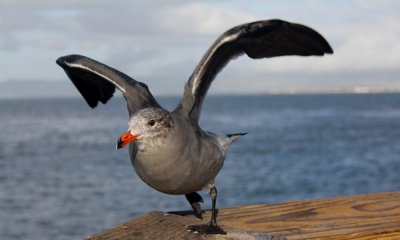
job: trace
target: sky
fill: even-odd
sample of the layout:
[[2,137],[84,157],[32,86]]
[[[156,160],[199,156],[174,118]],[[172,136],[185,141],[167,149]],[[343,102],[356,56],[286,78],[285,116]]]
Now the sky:
[[22,86],[44,95],[51,93],[53,85],[72,90],[73,86],[64,73],[54,62],[59,56],[74,54],[86,55],[124,72],[139,81],[146,83],[155,95],[180,95],[183,91],[183,86],[204,53],[217,37],[229,28],[242,23],[260,20],[277,18],[306,25],[316,30],[324,36],[334,49],[335,54],[322,57],[282,57],[270,59],[253,60],[245,56],[240,57],[230,63],[218,76],[211,87],[209,92],[217,94],[263,93],[285,91],[315,91],[361,89],[370,88],[400,90],[400,1],[392,0],[350,0],[246,1],[181,1],[177,0],[167,1],[158,0],[142,1],[71,0],[67,1],[47,0],[0,0],[0,88],[7,89],[8,94],[18,94],[17,87],[6,88],[6,86]]

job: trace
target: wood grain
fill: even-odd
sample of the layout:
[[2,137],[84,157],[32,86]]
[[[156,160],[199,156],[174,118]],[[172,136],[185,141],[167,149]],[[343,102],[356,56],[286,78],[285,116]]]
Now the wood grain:
[[206,223],[210,217],[210,211],[205,211],[203,222],[187,212],[174,212],[170,213],[158,212],[152,212],[125,222],[110,230],[87,238],[92,240],[107,239],[117,239],[121,240],[130,239],[289,239],[328,239],[343,240],[348,239],[367,240],[378,239],[383,240],[400,239],[400,192],[382,193],[341,197],[313,200],[305,200],[293,201],[270,205],[256,205],[219,209],[218,220],[220,225],[227,231],[228,235],[203,235],[188,231],[185,226],[192,224]]

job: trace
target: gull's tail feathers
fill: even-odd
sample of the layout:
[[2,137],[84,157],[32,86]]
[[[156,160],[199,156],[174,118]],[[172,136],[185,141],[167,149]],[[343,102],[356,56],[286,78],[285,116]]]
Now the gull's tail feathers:
[[226,136],[224,140],[222,145],[224,149],[227,149],[229,145],[236,141],[237,140],[241,137],[249,133],[235,133],[233,134],[226,134]]

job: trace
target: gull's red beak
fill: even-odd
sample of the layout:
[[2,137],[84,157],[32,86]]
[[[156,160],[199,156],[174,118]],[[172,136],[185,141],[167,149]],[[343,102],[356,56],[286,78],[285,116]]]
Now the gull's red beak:
[[141,134],[136,134],[132,135],[129,131],[121,135],[116,146],[116,149],[119,149],[124,147],[129,143],[137,139],[140,135]]

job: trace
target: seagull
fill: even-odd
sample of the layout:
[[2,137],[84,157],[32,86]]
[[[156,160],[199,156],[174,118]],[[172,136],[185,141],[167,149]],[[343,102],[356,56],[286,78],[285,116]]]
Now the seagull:
[[217,225],[217,212],[216,208],[217,190],[214,181],[223,165],[228,146],[245,133],[227,134],[218,134],[203,130],[198,124],[202,106],[207,92],[212,82],[220,71],[233,59],[244,54],[253,59],[266,58],[289,55],[308,56],[321,56],[334,52],[324,37],[314,30],[306,26],[277,19],[246,23],[232,28],[220,36],[207,51],[192,73],[185,85],[183,95],[177,107],[172,111],[167,111],[158,103],[149,90],[146,84],[140,82],[117,70],[90,58],[79,55],[69,55],[59,58],[55,61],[64,71],[91,108],[95,108],[99,102],[105,104],[113,95],[116,89],[120,90],[126,101],[129,114],[128,130],[119,137],[116,148],[119,149],[129,145],[129,155],[134,169],[140,178],[153,189],[163,193],[175,195],[185,195],[196,216],[201,216],[202,211],[200,205],[204,201],[197,192],[207,188],[212,199],[211,219],[209,223],[204,225],[189,225],[189,229],[202,233],[213,234],[225,234],[224,230]]

